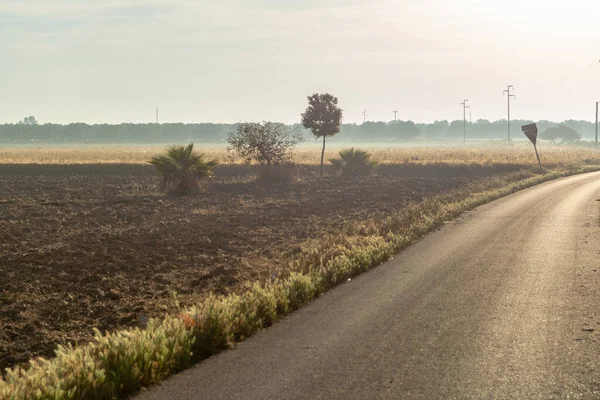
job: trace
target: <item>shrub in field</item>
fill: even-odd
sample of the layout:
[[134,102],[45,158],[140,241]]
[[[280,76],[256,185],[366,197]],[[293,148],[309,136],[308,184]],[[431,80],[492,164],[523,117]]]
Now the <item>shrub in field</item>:
[[293,152],[294,147],[299,143],[303,141],[303,137],[299,131],[292,129],[281,123],[263,122],[265,123],[243,123],[239,124],[236,131],[229,133],[228,138],[229,145],[228,150],[233,152],[247,161],[267,166],[288,164],[292,162],[294,153]]
[[341,176],[363,176],[371,174],[377,163],[376,161],[371,160],[371,154],[362,150],[352,148],[350,149],[342,150],[338,153],[340,158],[330,160]]
[[338,106],[338,99],[330,94],[327,93],[323,94],[314,94],[308,97],[309,104],[302,116],[302,123],[304,127],[311,130],[315,137],[323,139],[323,144],[321,156],[321,168],[320,175],[323,176],[324,166],[324,155],[325,151],[326,137],[335,135],[340,131],[342,115],[342,111]]
[[243,123],[238,125],[236,132],[231,132],[228,136],[229,145],[228,150],[235,153],[249,163],[253,162],[263,166],[259,176],[259,181],[293,181],[298,172],[293,164],[294,148],[297,144],[303,141],[303,135],[298,131],[292,129],[281,123],[264,122],[266,123]]
[[180,195],[193,194],[197,194],[201,192],[199,181],[208,178],[212,176],[212,168],[219,163],[215,160],[205,160],[204,154],[194,153],[193,144],[189,144],[186,146],[171,146],[164,155],[160,155],[152,158],[149,163],[155,166],[157,170],[163,179],[162,183],[165,189],[171,193]]

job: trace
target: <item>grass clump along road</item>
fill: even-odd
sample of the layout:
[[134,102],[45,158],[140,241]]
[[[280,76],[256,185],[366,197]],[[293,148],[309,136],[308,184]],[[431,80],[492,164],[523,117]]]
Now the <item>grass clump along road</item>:
[[[0,301],[0,350],[2,367],[13,367],[0,382],[0,398],[107,398],[122,396],[152,384],[254,333],[323,293],[327,289],[377,265],[440,224],[484,202],[549,179],[599,168],[598,156],[592,152],[570,157],[561,149],[553,161],[546,152],[547,171],[538,172],[534,162],[467,163],[460,149],[444,149],[446,156],[428,160],[426,151],[416,160],[394,164],[381,162],[373,151],[373,159],[380,162],[373,176],[342,178],[330,170],[319,180],[319,163],[302,165],[296,182],[270,184],[256,181],[254,167],[234,164],[217,166],[202,196],[174,197],[161,194],[152,166],[123,165],[87,167],[68,165],[2,165],[3,179],[0,273],[4,278]],[[495,150],[467,149],[467,153],[475,151],[500,159]],[[56,345],[60,345],[55,357],[46,361],[35,356],[51,357]],[[453,162],[447,153],[459,154]],[[22,363],[34,359],[28,367]]]

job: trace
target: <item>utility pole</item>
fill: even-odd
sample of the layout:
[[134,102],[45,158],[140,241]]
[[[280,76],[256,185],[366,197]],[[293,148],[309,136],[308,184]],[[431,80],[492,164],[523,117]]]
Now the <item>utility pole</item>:
[[469,108],[470,108],[467,104],[468,99],[464,99],[464,100],[461,104],[463,107],[463,141],[466,142],[466,109]]
[[514,92],[514,86],[512,85],[508,85],[507,90],[504,90],[503,93],[506,93],[508,98],[508,121],[507,119],[508,125],[508,142],[511,142],[510,131],[510,101],[511,97],[515,98],[515,94],[511,94],[511,88]]
[[[599,120],[598,122],[599,116],[599,104],[600,102],[597,101],[596,104],[596,110],[595,129],[595,147],[597,150],[598,146],[598,130]],[[599,62],[600,64],[600,59]]]
[[393,111],[394,115],[394,122],[397,122],[397,115],[398,111],[396,110]]
[[367,110],[364,110],[362,114],[363,114],[364,120],[363,119],[363,124],[366,122]]
[[598,146],[598,134],[599,116],[599,104],[600,102],[597,101],[596,104],[596,110],[595,129],[595,147],[597,150]]
[[157,107],[156,112],[156,124],[159,124],[159,111]]

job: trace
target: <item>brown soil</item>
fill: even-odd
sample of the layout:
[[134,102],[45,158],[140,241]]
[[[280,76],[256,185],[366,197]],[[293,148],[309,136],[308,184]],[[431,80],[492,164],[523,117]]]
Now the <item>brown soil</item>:
[[241,179],[218,179],[208,185],[206,194],[199,197],[177,198],[143,193],[155,190],[157,178],[148,176],[80,174],[65,173],[48,176],[20,174],[0,176],[0,369],[24,362],[35,355],[51,356],[56,345],[90,340],[93,326],[103,331],[126,326],[142,325],[150,317],[174,311],[177,298],[184,305],[197,301],[211,291],[219,293],[240,289],[244,282],[269,276],[304,240],[337,231],[347,222],[383,217],[409,203],[430,195],[457,188],[480,178],[474,177],[421,178],[392,176],[375,176],[353,180],[305,178],[294,184],[261,184]]

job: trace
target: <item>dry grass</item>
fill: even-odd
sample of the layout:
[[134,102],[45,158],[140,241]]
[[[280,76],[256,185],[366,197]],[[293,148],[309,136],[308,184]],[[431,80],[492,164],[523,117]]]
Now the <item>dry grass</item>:
[[[380,164],[390,164],[415,163],[420,164],[437,163],[460,164],[508,164],[533,165],[537,163],[531,146],[459,147],[411,147],[383,146],[373,147],[356,145],[373,154],[373,159]],[[25,147],[0,149],[0,164],[144,164],[152,157],[164,151],[165,145],[145,145],[141,146],[49,147]],[[589,149],[557,146],[541,146],[539,150],[542,161],[547,166],[587,164],[600,164],[600,152]],[[318,146],[305,144],[298,149],[295,159],[299,164],[316,165],[321,160]],[[242,162],[228,153],[225,147],[206,147],[198,146],[199,150],[205,153],[208,158],[217,158],[223,163],[238,163]],[[338,152],[342,147],[334,145],[327,149],[325,159],[336,157]]]

